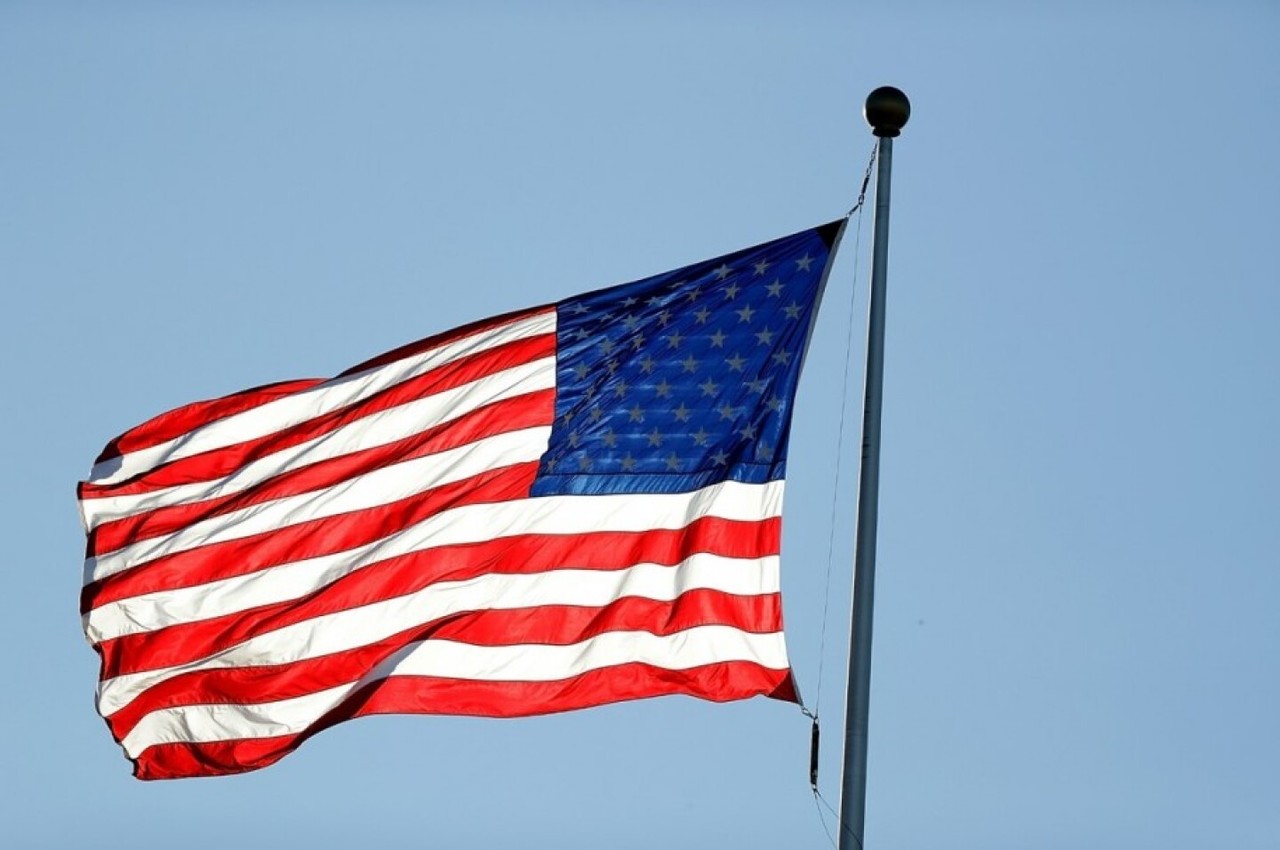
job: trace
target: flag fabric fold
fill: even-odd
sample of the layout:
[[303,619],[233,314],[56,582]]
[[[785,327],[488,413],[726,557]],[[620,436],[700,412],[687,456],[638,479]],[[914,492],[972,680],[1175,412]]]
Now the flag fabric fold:
[[236,774],[272,764],[322,728],[353,717],[381,713],[529,716],[671,693],[724,702],[759,695],[796,700],[782,629],[778,565],[783,487],[791,413],[804,352],[842,220],[674,271],[469,325],[397,349],[331,378],[278,383],[169,411],[110,441],[77,491],[88,542],[80,607],[86,636],[101,658],[97,707],[141,779]]

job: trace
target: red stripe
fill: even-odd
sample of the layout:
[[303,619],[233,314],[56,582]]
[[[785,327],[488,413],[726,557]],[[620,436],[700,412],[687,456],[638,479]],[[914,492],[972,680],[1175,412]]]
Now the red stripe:
[[81,499],[144,493],[173,486],[213,480],[225,477],[246,464],[323,435],[372,414],[463,385],[503,370],[526,364],[555,354],[555,334],[547,334],[516,341],[460,358],[343,407],[261,437],[166,463],[119,483],[105,485],[82,482],[78,490]]
[[371,543],[448,509],[466,505],[507,501],[526,497],[537,472],[537,462],[526,462],[490,471],[373,508],[316,519],[244,537],[177,552],[85,585],[81,595],[82,613],[102,604],[154,591],[193,586],[274,566],[354,548]]
[[546,305],[540,307],[515,311],[494,317],[482,319],[418,341],[410,343],[361,363],[342,372],[338,377],[344,377],[362,373],[396,361],[416,356],[438,347],[506,325],[511,324],[541,314],[554,312],[554,306]]
[[780,599],[777,594],[743,597],[712,590],[693,590],[669,602],[626,596],[601,607],[550,605],[518,609],[461,612],[429,621],[373,643],[346,651],[288,663],[186,672],[154,685],[106,719],[114,734],[122,740],[146,714],[160,709],[187,705],[264,703],[307,695],[368,677],[378,665],[412,651],[420,640],[443,639],[479,646],[506,646],[514,644],[570,645],[609,631],[645,631],[662,636],[704,625],[726,625],[756,634],[781,631]]
[[219,398],[194,402],[161,414],[111,440],[95,460],[95,465],[124,454],[167,442],[203,425],[262,405],[321,383],[323,379],[303,379],[273,383],[245,390]]
[[422,677],[395,677],[370,685],[298,735],[198,744],[159,744],[146,749],[134,762],[134,776],[145,780],[242,773],[268,766],[294,750],[309,737],[326,728],[355,717],[379,714],[443,714],[495,717],[534,716],[670,694],[682,694],[719,702],[763,695],[793,703],[797,700],[789,671],[772,670],[749,662],[723,662],[675,672],[635,662],[590,672],[558,682],[536,683],[482,682]]
[[414,552],[364,567],[305,597],[212,618],[104,641],[98,647],[102,657],[101,679],[138,671],[167,667],[196,660],[252,637],[314,617],[412,593],[437,582],[465,580],[489,573],[526,574],[566,568],[609,570],[625,569],[641,562],[673,566],[700,552],[736,558],[757,558],[778,553],[780,523],[776,518],[754,523],[705,517],[682,529],[552,536],[526,535],[472,544],[442,547]]
[[[261,405],[321,383],[324,379],[303,379],[272,383],[218,398],[191,403],[159,415],[127,431],[110,441],[96,460],[95,464],[124,454],[164,443],[212,422]],[[519,311],[480,321],[420,340],[365,362],[342,373],[338,377],[350,376],[443,346],[467,337],[544,312],[546,308]]]
[[443,451],[499,434],[550,423],[556,391],[549,389],[488,404],[462,417],[433,427],[398,441],[295,468],[243,491],[194,503],[166,507],[103,523],[90,531],[88,546],[90,556],[109,553],[136,542],[170,534],[195,523],[261,503],[319,490],[394,464]]

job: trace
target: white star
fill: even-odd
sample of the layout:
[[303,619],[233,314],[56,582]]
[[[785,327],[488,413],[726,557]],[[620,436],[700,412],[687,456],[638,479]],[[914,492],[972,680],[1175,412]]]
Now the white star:
[[663,441],[663,436],[660,430],[656,427],[647,436],[649,447],[660,447]]
[[794,301],[783,309],[789,319],[797,319],[800,317],[801,309],[799,305]]
[[727,402],[723,402],[721,406],[716,409],[722,420],[732,420],[736,415],[736,409],[730,406]]
[[666,465],[668,470],[675,471],[679,469],[679,459],[673,451],[665,460]]
[[643,412],[637,403],[628,411],[631,422],[643,422],[644,420]]
[[[701,291],[701,287],[695,287],[685,295],[690,302],[695,302],[700,297]],[[685,282],[682,282],[676,286],[681,286]]]
[[614,389],[616,397],[623,398],[628,390],[628,386],[625,380],[619,380]]
[[721,331],[717,330],[710,338],[711,342],[713,348],[722,348],[726,337]]
[[727,464],[728,458],[727,454],[722,449],[713,454],[711,460],[717,465],[722,466]]
[[780,280],[775,279],[774,282],[766,286],[766,289],[769,297],[780,297],[783,286]]
[[732,300],[736,298],[736,296],[740,290],[740,288],[736,283],[728,286],[723,290],[727,300]]
[[578,380],[584,380],[589,372],[589,370],[585,363],[578,363],[573,369],[574,372]]
[[770,267],[771,263],[763,259],[762,260],[754,264],[754,276],[763,276],[766,270]]
[[620,462],[622,471],[629,472],[634,470],[636,461],[632,457],[630,453],[622,458]]
[[623,306],[628,307],[635,306],[638,302],[638,298],[629,296],[623,300]]
[[807,253],[803,257],[796,261],[799,270],[804,271],[809,271],[813,260]]
[[659,398],[667,398],[670,396],[671,386],[664,378],[655,388],[656,396]]
[[781,411],[782,407],[782,400],[777,396],[773,394],[767,403],[767,406],[770,411],[777,412]]
[[591,459],[586,455],[582,455],[579,459],[579,471],[584,472],[588,471],[591,466]]
[[571,312],[576,315],[580,315],[588,313],[589,309],[583,304],[579,302],[574,305],[571,309]]
[[611,428],[605,431],[601,439],[605,446],[609,448],[614,448],[618,439]]
[[683,339],[683,336],[677,332],[672,334],[667,337],[668,347],[672,349],[678,349]]
[[707,378],[703,383],[698,385],[705,396],[712,397],[718,392],[718,385],[713,382],[711,378]]
[[699,325],[703,325],[707,323],[710,315],[710,311],[706,307],[702,307],[693,314],[696,318]]
[[728,366],[734,371],[738,372],[742,372],[747,361],[735,353],[733,356],[725,361]]
[[682,403],[677,407],[672,412],[676,419],[681,422],[686,422],[689,420],[691,411]]
[[775,353],[772,358],[775,361],[784,366],[789,365],[792,357],[791,353],[784,350]]
[[738,430],[738,432],[743,438],[745,440],[754,440],[757,436],[755,424],[748,423]]
[[748,304],[742,308],[734,312],[739,316],[740,322],[749,323],[752,317],[756,311]]
[[726,264],[722,264],[721,266],[714,270],[714,274],[716,275],[717,279],[722,281],[728,277],[732,270]]
[[681,363],[685,372],[693,373],[697,370],[698,362],[690,353]]
[[697,446],[704,447],[708,445],[710,434],[700,427],[698,431],[689,436],[691,436]]
[[655,366],[655,361],[650,356],[646,355],[640,362],[642,372],[646,374],[651,374]]
[[770,345],[775,334],[767,328],[766,328],[761,331],[756,333],[755,335],[761,345]]

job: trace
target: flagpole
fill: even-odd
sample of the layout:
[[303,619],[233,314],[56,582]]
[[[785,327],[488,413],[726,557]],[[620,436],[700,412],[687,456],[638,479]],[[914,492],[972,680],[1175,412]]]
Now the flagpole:
[[868,94],[863,113],[878,140],[876,185],[862,444],[856,531],[854,574],[840,811],[839,850],[863,850],[875,565],[878,504],[885,308],[893,140],[910,117],[910,103],[903,92],[887,85]]

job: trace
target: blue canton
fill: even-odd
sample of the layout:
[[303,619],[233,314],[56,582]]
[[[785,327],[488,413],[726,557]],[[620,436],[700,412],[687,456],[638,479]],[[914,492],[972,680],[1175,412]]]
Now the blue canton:
[[531,495],[686,492],[726,480],[759,483],[784,477],[791,412],[803,354],[819,299],[832,244],[842,222],[835,222],[755,247],[645,279],[568,299],[557,304],[557,388],[554,425]]

